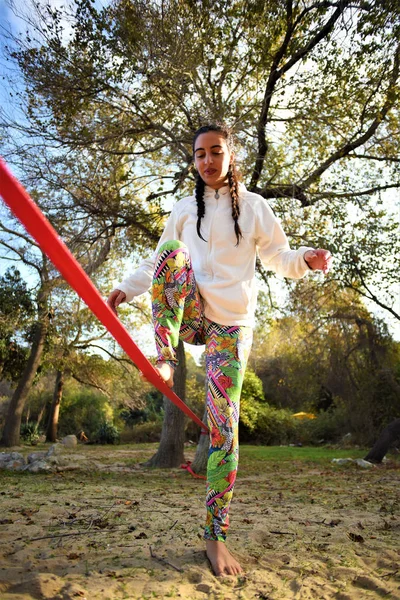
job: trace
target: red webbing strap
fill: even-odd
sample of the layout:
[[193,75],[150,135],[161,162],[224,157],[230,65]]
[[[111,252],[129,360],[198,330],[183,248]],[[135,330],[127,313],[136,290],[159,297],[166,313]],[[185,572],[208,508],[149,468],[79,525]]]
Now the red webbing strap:
[[182,464],[181,467],[183,469],[187,470],[194,478],[206,480],[207,479],[206,476],[198,474],[193,471],[191,467],[191,461],[187,461],[186,464]]
[[148,361],[117,317],[106,303],[85,272],[43,214],[19,182],[10,172],[0,157],[0,194],[13,213],[21,222],[29,233],[37,242],[65,279],[98,318],[144,375],[160,392],[166,396],[188,416],[205,431],[209,429],[174,392],[168,387],[152,364]]

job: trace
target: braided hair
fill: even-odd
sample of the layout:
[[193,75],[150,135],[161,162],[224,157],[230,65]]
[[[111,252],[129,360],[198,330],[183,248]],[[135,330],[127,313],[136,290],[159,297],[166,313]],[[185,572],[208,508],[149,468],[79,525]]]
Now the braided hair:
[[[232,200],[232,216],[234,223],[234,229],[237,241],[238,246],[240,241],[243,236],[238,221],[240,215],[239,194],[239,180],[237,170],[234,162],[232,162],[227,173],[229,189]],[[234,147],[233,136],[229,128],[224,125],[216,124],[211,124],[200,127],[195,133],[193,140],[193,153],[195,149],[195,142],[200,135],[211,131],[221,134],[226,141],[229,150],[233,153]],[[201,234],[201,221],[205,213],[205,206],[204,197],[205,183],[199,174],[196,175],[195,195],[197,206],[197,232],[200,238],[205,241]]]

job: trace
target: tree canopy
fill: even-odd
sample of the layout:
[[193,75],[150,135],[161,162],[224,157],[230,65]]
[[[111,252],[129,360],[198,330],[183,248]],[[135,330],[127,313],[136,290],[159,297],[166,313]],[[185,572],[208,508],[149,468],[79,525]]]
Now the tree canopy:
[[[196,2],[177,0],[150,2],[119,0],[100,7],[89,0],[79,0],[68,6],[52,7],[43,2],[32,3],[25,17],[28,34],[9,39],[7,54],[22,76],[23,86],[18,97],[25,118],[16,120],[1,110],[2,123],[14,141],[3,143],[5,155],[21,167],[31,185],[53,187],[52,203],[74,209],[77,218],[101,221],[104,232],[123,232],[127,244],[139,250],[157,241],[166,207],[160,201],[188,193],[193,188],[191,137],[198,126],[209,120],[224,120],[237,132],[240,169],[248,188],[270,198],[292,241],[328,246],[338,258],[337,279],[398,317],[393,290],[394,276],[399,251],[393,193],[399,189],[399,109],[400,12],[396,2],[318,2],[272,1]],[[59,190],[69,192],[61,200]]]

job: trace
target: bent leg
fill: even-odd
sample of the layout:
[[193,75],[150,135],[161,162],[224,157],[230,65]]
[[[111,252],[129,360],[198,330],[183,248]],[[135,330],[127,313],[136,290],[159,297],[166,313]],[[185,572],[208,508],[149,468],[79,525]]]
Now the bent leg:
[[207,513],[204,537],[208,540],[225,542],[229,523],[229,509],[236,477],[239,451],[238,442],[238,427],[241,389],[248,358],[250,352],[253,333],[251,327],[224,326],[205,320],[206,348],[206,364],[208,385],[207,398],[207,416],[210,433],[210,444],[207,471],[207,492],[206,503]]
[[152,288],[152,311],[158,359],[174,367],[177,363],[175,350],[178,345],[179,339],[196,344],[203,343],[202,336],[203,309],[200,295],[197,288],[188,250],[184,243],[174,240],[163,244],[160,248],[156,263]]

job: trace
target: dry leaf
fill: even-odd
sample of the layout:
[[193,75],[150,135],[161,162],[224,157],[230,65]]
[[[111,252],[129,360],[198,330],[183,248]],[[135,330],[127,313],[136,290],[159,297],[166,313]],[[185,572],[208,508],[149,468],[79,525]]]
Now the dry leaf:
[[364,543],[364,538],[360,535],[350,532],[348,534],[349,539],[355,542],[362,543]]

